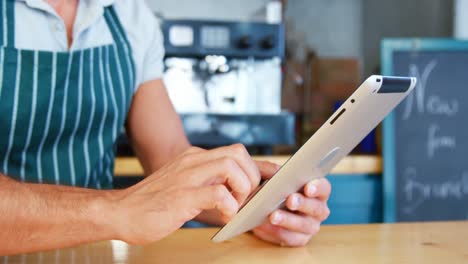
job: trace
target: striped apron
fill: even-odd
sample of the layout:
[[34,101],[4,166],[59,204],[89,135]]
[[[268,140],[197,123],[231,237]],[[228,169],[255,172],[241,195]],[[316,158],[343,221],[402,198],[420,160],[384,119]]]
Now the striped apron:
[[105,8],[104,16],[115,44],[69,52],[51,52],[32,50],[19,50],[14,47],[15,33],[15,0],[2,0],[0,4],[0,42],[1,46],[0,55],[0,172],[23,182],[57,184],[102,189],[112,188],[113,171],[115,154],[115,141],[124,124],[134,90],[135,70],[131,48],[122,26],[112,6]]

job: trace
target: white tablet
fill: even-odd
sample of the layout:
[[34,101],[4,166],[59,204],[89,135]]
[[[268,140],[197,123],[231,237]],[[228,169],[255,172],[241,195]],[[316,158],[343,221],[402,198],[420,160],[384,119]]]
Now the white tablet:
[[264,183],[258,191],[252,195],[231,221],[226,224],[211,240],[215,242],[221,242],[252,229],[262,224],[273,211],[283,206],[284,202],[289,195],[302,189],[305,184],[314,179],[326,176],[335,165],[344,157],[349,154],[366,135],[373,129],[412,91],[416,84],[416,78],[402,77],[378,76],[374,75],[368,78],[296,153],[292,156],[270,180]]

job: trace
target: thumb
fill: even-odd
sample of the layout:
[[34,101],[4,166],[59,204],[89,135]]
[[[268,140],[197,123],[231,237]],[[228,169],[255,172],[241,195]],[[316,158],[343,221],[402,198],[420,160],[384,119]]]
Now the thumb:
[[282,167],[279,165],[271,162],[265,161],[260,161],[256,160],[255,162],[260,172],[261,178],[264,179],[269,179]]

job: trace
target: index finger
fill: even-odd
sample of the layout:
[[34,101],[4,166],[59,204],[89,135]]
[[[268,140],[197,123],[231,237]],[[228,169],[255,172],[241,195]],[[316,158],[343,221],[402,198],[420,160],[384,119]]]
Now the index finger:
[[240,144],[236,144],[230,146],[222,147],[210,150],[208,152],[200,153],[194,153],[191,157],[191,161],[192,165],[196,165],[200,164],[205,163],[211,160],[223,158],[229,158],[235,161],[248,177],[251,187],[251,192],[259,185],[260,181],[260,173],[258,168],[256,164],[251,157],[244,146]]
[[329,197],[331,193],[331,186],[330,182],[326,179],[324,178],[320,178],[322,179],[317,179],[313,180],[305,185],[304,187],[304,191],[303,191],[305,195],[306,196],[310,198],[314,198],[318,199],[322,201],[328,201]]
[[235,161],[229,158],[219,158],[221,159],[212,160],[204,164],[192,168],[187,171],[187,181],[183,184],[188,184],[188,187],[208,185],[224,184],[230,188],[234,196],[241,205],[251,192],[250,185],[248,177]]
[[273,177],[281,167],[280,165],[267,161],[263,161],[255,160],[255,162],[260,172],[262,179],[269,179]]

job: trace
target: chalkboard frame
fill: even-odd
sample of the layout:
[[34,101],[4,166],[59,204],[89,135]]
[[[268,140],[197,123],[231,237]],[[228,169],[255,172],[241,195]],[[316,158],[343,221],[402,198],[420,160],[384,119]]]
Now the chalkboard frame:
[[[463,41],[454,39],[408,38],[392,38],[390,39],[384,39],[381,44],[381,63],[382,75],[394,75],[393,68],[394,65],[393,56],[395,52],[404,51],[461,51],[468,50],[468,41]],[[383,121],[383,149],[382,153],[384,158],[383,161],[383,191],[384,213],[384,222],[391,223],[398,221],[397,216],[396,199],[395,195],[396,191],[396,176],[395,127],[395,115],[393,112]]]

